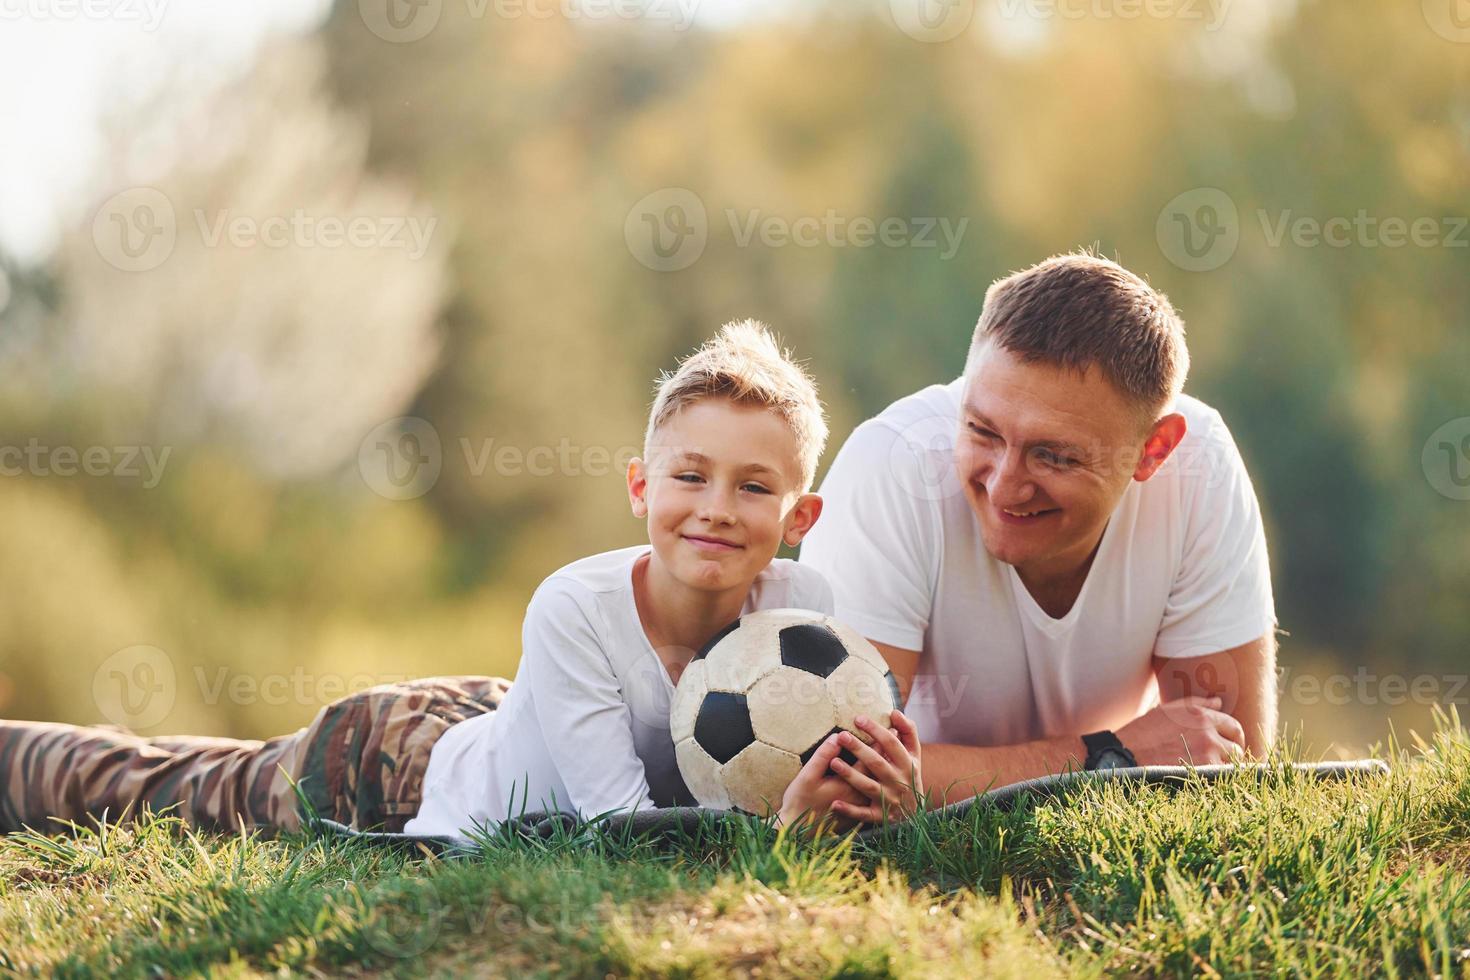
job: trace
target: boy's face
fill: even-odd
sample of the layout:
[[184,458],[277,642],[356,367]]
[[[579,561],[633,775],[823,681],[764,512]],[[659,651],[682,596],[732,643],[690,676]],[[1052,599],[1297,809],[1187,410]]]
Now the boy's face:
[[795,547],[814,524],[821,511],[821,497],[803,492],[796,436],[776,413],[763,407],[738,405],[724,398],[705,398],[685,406],[655,433],[648,460],[634,459],[628,469],[628,488],[634,517],[647,518],[648,537],[658,558],[681,583],[704,590],[746,589],[775,556],[782,542]]

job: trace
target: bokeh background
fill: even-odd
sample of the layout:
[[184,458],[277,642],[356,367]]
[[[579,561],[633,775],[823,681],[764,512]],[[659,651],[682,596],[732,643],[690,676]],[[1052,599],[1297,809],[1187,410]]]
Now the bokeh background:
[[515,673],[522,607],[541,578],[572,558],[642,540],[621,486],[659,372],[731,317],[768,320],[818,376],[834,427],[828,459],[856,423],[913,389],[956,376],[988,283],[1054,252],[1093,246],[1164,289],[1186,318],[1194,364],[1187,390],[1220,408],[1244,454],[1266,514],[1282,638],[1283,720],[1314,756],[1353,755],[1428,724],[1433,704],[1470,703],[1470,6],[1463,0],[922,0],[750,3],[709,0],[355,0],[237,5],[161,0],[16,0],[0,28],[0,715],[263,738],[305,724],[323,702],[373,682],[446,672]]

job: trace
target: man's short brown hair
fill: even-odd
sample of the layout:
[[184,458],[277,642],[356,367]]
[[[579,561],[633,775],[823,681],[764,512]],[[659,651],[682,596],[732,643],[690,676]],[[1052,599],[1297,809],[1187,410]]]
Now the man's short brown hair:
[[991,341],[1028,363],[1044,363],[1084,372],[1095,365],[1116,388],[1148,414],[1150,423],[1175,400],[1182,388],[1190,365],[1182,321],[1166,297],[1117,263],[1087,252],[1058,255],[993,283],[987,292],[982,313],[975,329],[966,366],[967,376],[979,352]]

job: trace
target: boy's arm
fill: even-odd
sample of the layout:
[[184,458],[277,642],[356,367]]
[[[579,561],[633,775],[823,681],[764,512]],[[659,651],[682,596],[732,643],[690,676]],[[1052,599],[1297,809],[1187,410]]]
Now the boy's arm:
[[573,591],[577,585],[550,580],[539,589],[528,607],[523,630],[522,660],[515,683],[530,683],[536,717],[553,766],[571,799],[557,802],[559,807],[575,809],[587,818],[615,809],[650,809],[654,807],[643,763],[635,749],[632,712],[589,613]]

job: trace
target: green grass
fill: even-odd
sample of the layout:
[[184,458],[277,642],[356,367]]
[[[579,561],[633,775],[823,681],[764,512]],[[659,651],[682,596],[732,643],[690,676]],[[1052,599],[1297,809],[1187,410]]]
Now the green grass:
[[538,843],[491,840],[473,860],[445,860],[346,840],[193,834],[169,816],[48,836],[0,836],[0,970],[58,976],[261,975],[266,973],[707,976],[731,974],[798,977],[1137,975],[1470,976],[1470,740],[1455,719],[1443,719],[1431,742],[1399,751],[1392,776],[1314,782],[1288,770],[1169,790],[1087,784],[1060,801],[1035,801],[1006,814],[977,806],[964,821],[924,819],[893,828],[885,841],[797,840],[742,825],[725,825],[669,851],[607,834],[581,833]]

